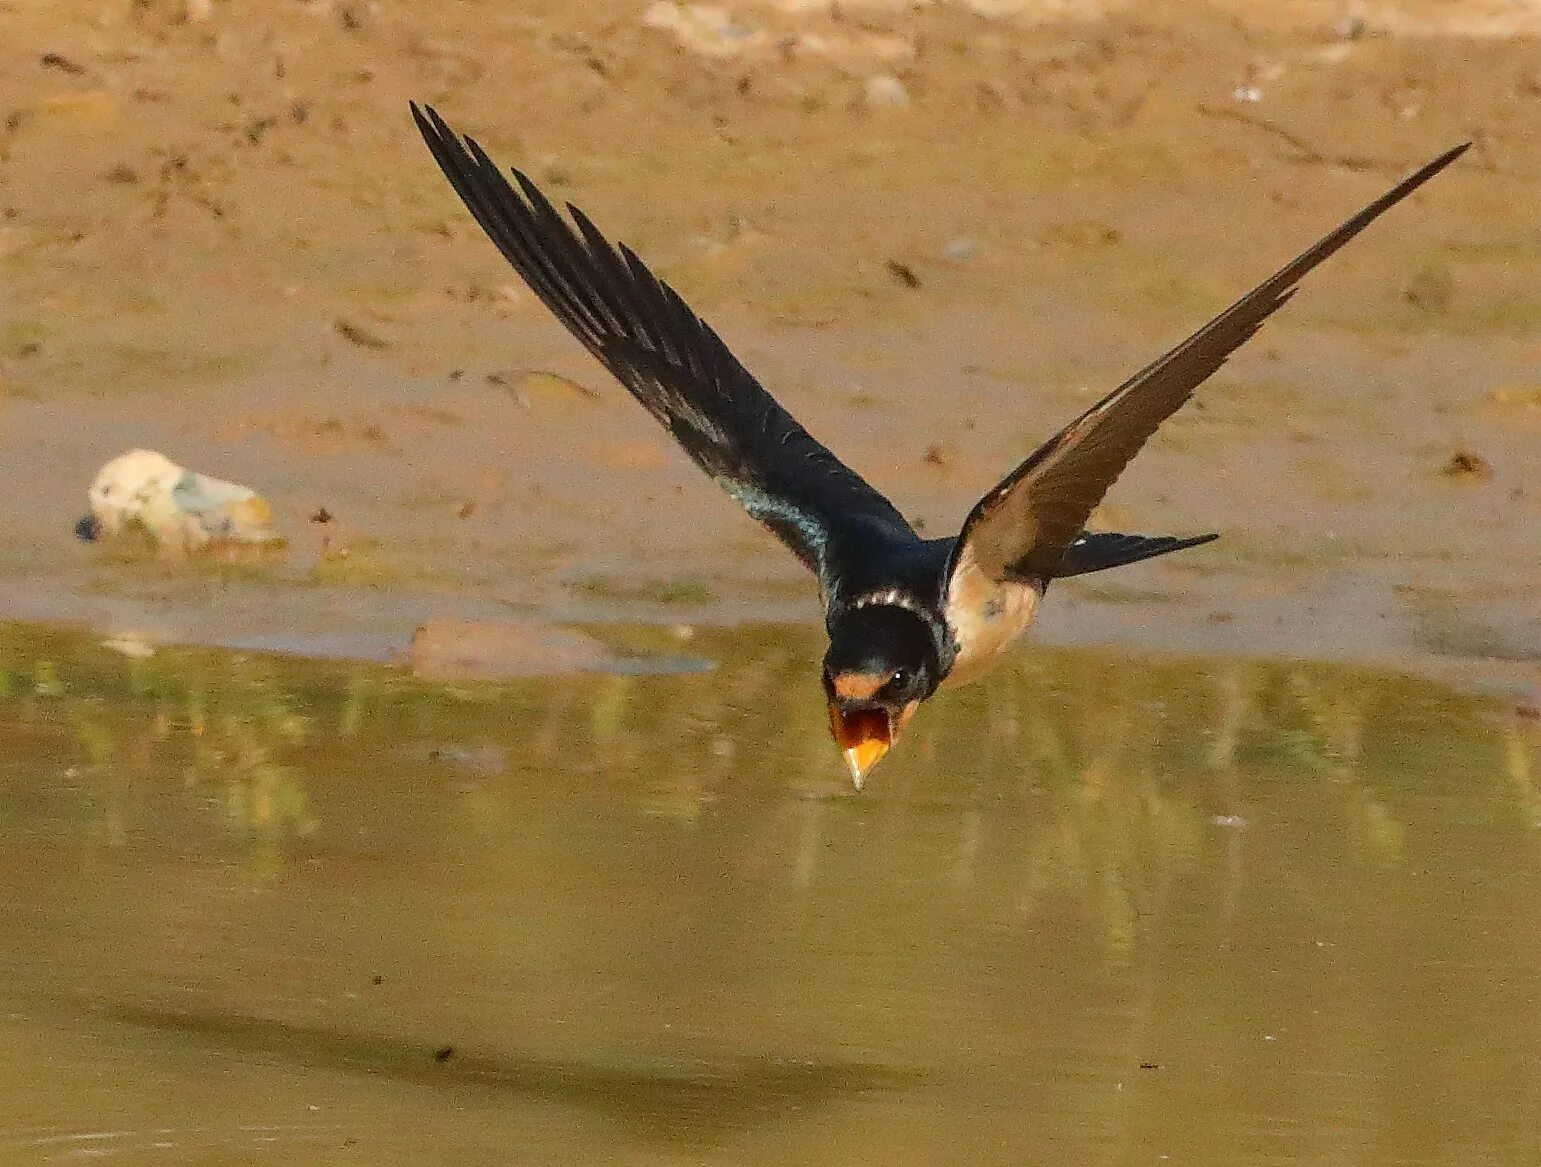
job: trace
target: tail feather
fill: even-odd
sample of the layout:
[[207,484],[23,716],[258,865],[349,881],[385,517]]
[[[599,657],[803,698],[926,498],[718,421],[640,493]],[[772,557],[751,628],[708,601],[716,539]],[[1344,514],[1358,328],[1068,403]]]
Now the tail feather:
[[1215,533],[1186,538],[1168,536],[1152,537],[1131,534],[1083,532],[1067,549],[1053,578],[1064,578],[1118,567],[1208,543],[1220,537]]

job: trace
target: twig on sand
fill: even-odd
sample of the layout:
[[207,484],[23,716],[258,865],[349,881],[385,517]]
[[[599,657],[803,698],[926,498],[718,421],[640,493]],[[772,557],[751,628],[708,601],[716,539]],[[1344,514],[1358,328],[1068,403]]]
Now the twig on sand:
[[1295,152],[1292,161],[1305,164],[1337,166],[1352,171],[1370,171],[1399,172],[1402,168],[1400,163],[1383,161],[1359,155],[1331,153],[1321,151],[1290,130],[1268,119],[1242,110],[1199,102],[1197,111],[1207,116],[1231,120],[1264,132],[1283,142]]

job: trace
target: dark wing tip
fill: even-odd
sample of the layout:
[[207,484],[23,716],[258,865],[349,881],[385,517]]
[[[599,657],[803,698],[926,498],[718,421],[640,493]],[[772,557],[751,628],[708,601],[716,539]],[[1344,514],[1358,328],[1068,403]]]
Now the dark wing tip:
[[1474,145],[1473,141],[1466,141],[1448,149],[1406,177],[1372,206],[1383,209],[1393,204],[1450,165],[1468,151]]
[[1437,171],[1457,159],[1471,148],[1474,144],[1474,140],[1468,140],[1450,148],[1427,165]]
[[413,120],[424,137],[430,139],[439,138],[447,135],[452,136],[452,132],[434,108],[426,103],[420,104],[415,100],[408,103]]

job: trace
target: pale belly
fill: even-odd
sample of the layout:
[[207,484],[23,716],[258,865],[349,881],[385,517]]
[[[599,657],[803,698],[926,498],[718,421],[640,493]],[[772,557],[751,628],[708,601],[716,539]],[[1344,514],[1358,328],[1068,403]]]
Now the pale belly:
[[1016,638],[1032,624],[1042,592],[1034,585],[990,580],[964,563],[955,575],[948,596],[948,619],[956,638],[958,654],[952,669],[942,683],[943,688],[966,684],[984,674]]

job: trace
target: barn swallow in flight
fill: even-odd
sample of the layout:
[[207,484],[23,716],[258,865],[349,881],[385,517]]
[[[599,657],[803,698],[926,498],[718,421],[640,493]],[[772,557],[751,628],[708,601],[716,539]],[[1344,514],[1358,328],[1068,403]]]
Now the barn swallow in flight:
[[1030,624],[1051,580],[1121,566],[1207,542],[1216,535],[1181,538],[1086,532],[1087,519],[1124,468],[1164,421],[1292,296],[1300,280],[1382,214],[1455,160],[1470,144],[1454,147],[1398,184],[1160,358],[1135,374],[1040,447],[973,506],[956,538],[923,539],[888,500],[808,433],[738,361],[718,335],[626,245],[613,246],[581,211],[569,203],[570,224],[520,170],[506,176],[474,139],[457,135],[432,108],[412,106],[415,122],[446,177],[494,244],[545,305],[667,430],[694,461],[786,545],[819,579],[829,640],[822,675],[832,733],[857,786],[894,743],[920,705],[943,685],[973,678]]

